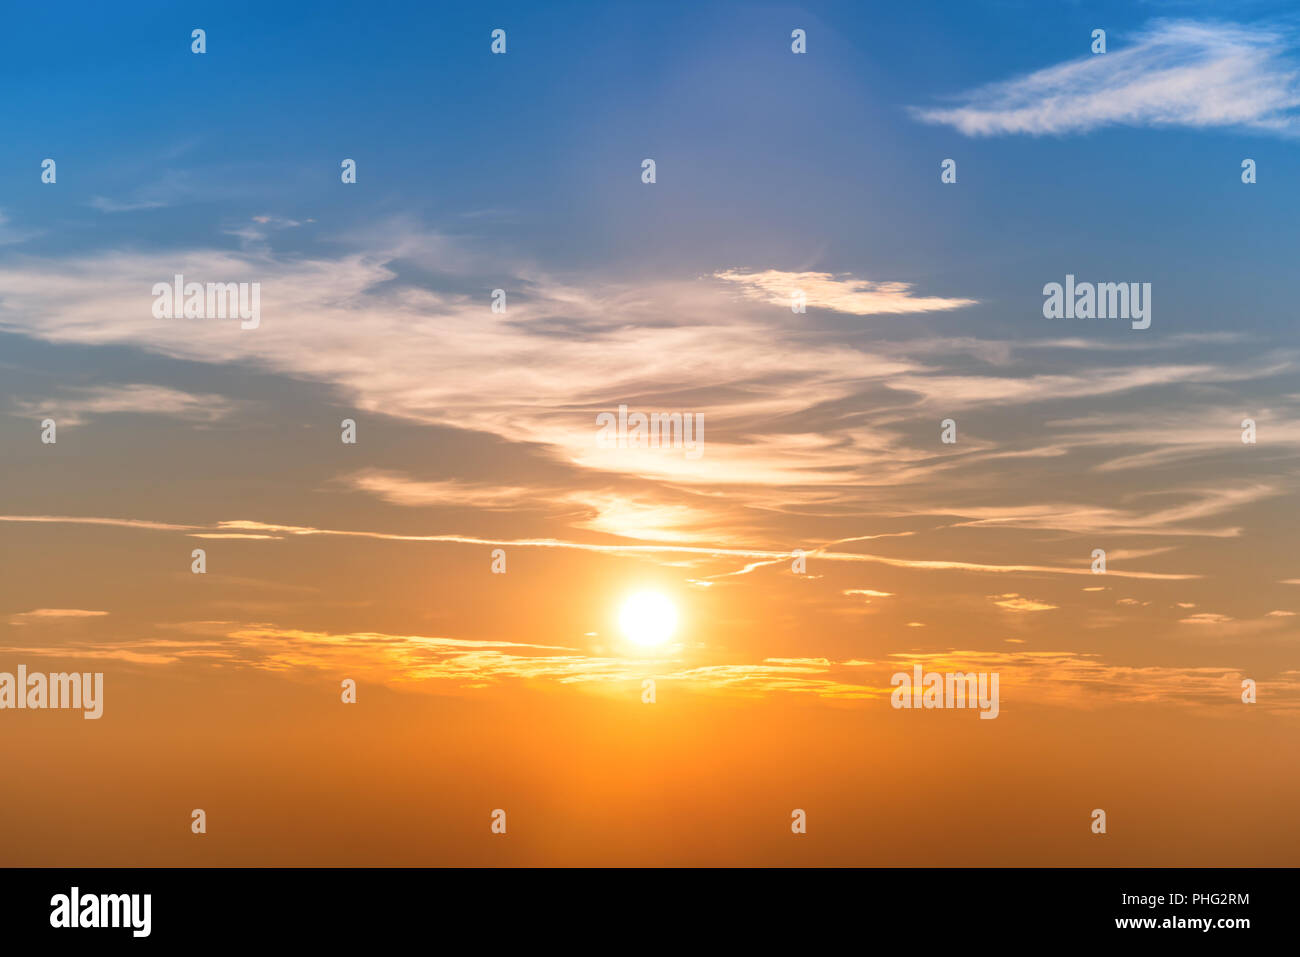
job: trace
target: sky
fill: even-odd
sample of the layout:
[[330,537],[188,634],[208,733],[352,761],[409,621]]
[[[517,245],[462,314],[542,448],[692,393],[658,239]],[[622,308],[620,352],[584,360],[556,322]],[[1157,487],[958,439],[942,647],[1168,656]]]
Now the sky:
[[[1298,863],[1299,540],[1300,356],[1294,344],[1294,225],[1300,213],[1300,19],[1287,3],[366,4],[282,3],[15,6],[0,37],[6,132],[0,175],[0,670],[104,672],[104,714],[1,709],[3,865],[390,864],[1280,865]],[[894,708],[892,677],[914,668],[999,675],[1000,712]],[[1044,317],[1045,286],[1068,280],[1147,287],[1151,321]],[[260,319],[159,317],[153,289],[185,281],[258,284]],[[621,407],[704,422],[698,449],[609,447],[597,418]],[[678,619],[670,637],[638,646],[619,623],[630,595],[660,594]]]

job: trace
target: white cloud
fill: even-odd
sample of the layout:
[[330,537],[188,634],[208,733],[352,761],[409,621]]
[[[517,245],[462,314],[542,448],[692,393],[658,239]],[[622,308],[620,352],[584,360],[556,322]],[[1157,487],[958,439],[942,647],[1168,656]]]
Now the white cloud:
[[770,269],[758,272],[729,271],[714,273],[715,278],[738,284],[747,297],[790,309],[794,293],[803,293],[808,307],[818,307],[855,315],[904,314],[951,310],[975,304],[976,300],[957,298],[923,297],[912,295],[910,283],[893,281],[884,282],[859,279],[847,275],[837,276],[822,272],[790,272]]
[[163,415],[190,421],[213,422],[229,416],[238,403],[216,394],[193,394],[161,386],[142,384],[119,385],[68,389],[62,396],[39,400],[19,400],[15,404],[21,413],[32,415],[53,415],[61,426],[84,424],[87,416],[120,413]]
[[1008,134],[1061,134],[1082,132],[1110,125],[1207,128],[1237,127],[1291,136],[1300,130],[1300,86],[1289,34],[1279,28],[1193,21],[1156,21],[1129,43],[1116,44],[1112,34],[1110,53],[1088,55],[1013,79],[983,86],[958,97],[959,105],[945,108],[913,108],[914,115],[927,122],[950,125],[968,136]]
[[[1064,375],[1021,367],[1017,343],[987,343],[996,374],[973,374],[971,340],[927,337],[889,341],[800,321],[761,298],[777,291],[749,281],[756,276],[803,276],[799,273],[733,273],[733,280],[626,282],[591,276],[578,285],[474,251],[473,246],[398,225],[377,237],[375,252],[309,257],[279,256],[265,246],[250,251],[108,252],[55,259],[24,257],[0,267],[0,329],[57,344],[125,346],[179,360],[238,366],[332,386],[351,411],[494,435],[584,471],[588,488],[619,494],[540,503],[564,510],[570,526],[679,542],[684,524],[713,527],[729,505],[748,507],[743,523],[761,533],[791,514],[836,514],[848,504],[899,515],[923,514],[1022,527],[1236,535],[1236,525],[1209,530],[1201,520],[1277,493],[1272,487],[1220,490],[1172,489],[1159,508],[1118,508],[1109,498],[1094,503],[1045,500],[1040,488],[1002,508],[961,487],[975,464],[1005,459],[1009,466],[1127,442],[1147,451],[1169,442],[1207,456],[1239,453],[1234,410],[1224,406],[1221,431],[1213,415],[1186,416],[1185,429],[1170,431],[1135,419],[1116,433],[1112,424],[1074,418],[1045,443],[1030,436],[1016,447],[973,429],[963,434],[960,451],[917,440],[916,421],[953,407],[1028,406],[1129,392],[1250,381],[1300,367],[1290,350],[1232,360],[1095,365]],[[260,281],[262,324],[242,331],[236,321],[153,318],[151,286],[180,272],[193,281]],[[643,412],[699,413],[705,418],[704,456],[693,459],[674,449],[612,447],[598,443],[596,415],[622,403]],[[509,480],[497,488],[459,484],[440,474],[434,484],[372,472],[352,479],[352,486],[396,504],[506,510],[538,499]],[[64,415],[166,411],[198,422],[227,414],[233,401],[138,386],[62,392]],[[508,314],[491,313],[488,297],[411,284],[396,273],[398,263],[414,263],[472,289],[488,274],[512,290]],[[1269,415],[1270,455],[1294,454],[1290,406],[1280,402]],[[831,278],[811,299],[862,310],[857,281]],[[864,294],[903,310],[935,304],[889,282]],[[626,491],[613,483],[631,475],[671,484],[681,496],[671,501],[641,485]],[[763,540],[733,523],[721,542]],[[1162,417],[1160,396],[1149,396],[1140,411]],[[572,491],[572,469],[553,488]],[[31,401],[21,407],[34,413],[50,408]],[[248,529],[193,529],[223,535]]]
[[[487,298],[397,284],[388,263],[445,248],[439,236],[393,234],[382,252],[329,259],[281,259],[265,248],[243,252],[113,253],[0,267],[0,328],[58,344],[127,345],[179,360],[249,365],[303,380],[332,383],[363,411],[497,435],[510,441],[540,443],[558,458],[586,468],[699,483],[814,485],[842,478],[856,468],[899,461],[901,454],[816,427],[779,433],[753,425],[787,419],[817,405],[844,399],[867,384],[926,369],[914,361],[870,354],[837,342],[813,344],[760,309],[741,310],[720,286],[691,281],[632,286],[602,281],[576,288],[520,269],[511,285],[519,290],[505,315],[491,313]],[[599,447],[595,416],[624,402],[648,411],[694,411],[708,416],[707,455],[692,460],[676,450]],[[151,287],[178,273],[197,281],[252,281],[261,283],[261,325],[255,330],[241,330],[237,321],[153,318]],[[715,390],[705,408],[692,408],[673,398],[706,382]],[[728,436],[728,425],[744,429],[743,442]],[[499,274],[500,264],[479,264]]]

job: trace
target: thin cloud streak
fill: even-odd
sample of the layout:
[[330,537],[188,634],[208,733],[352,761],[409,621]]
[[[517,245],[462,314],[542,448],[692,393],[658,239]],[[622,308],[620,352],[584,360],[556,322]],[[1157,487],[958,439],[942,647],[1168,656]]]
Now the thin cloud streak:
[[[968,136],[1070,134],[1116,125],[1150,127],[1239,128],[1291,137],[1300,131],[1300,89],[1293,37],[1285,28],[1184,20],[1155,22],[1129,42],[1102,54],[1091,54],[1014,79],[985,85],[960,96],[961,106],[912,108],[913,115],[924,122],[948,125]],[[1111,35],[1107,43],[1116,45],[1117,36]]]
[[[205,531],[234,531],[275,533],[287,536],[330,536],[363,538],[390,541],[563,549],[609,554],[684,554],[726,558],[758,559],[767,563],[794,559],[794,550],[769,550],[697,545],[653,544],[612,544],[582,543],[550,538],[502,539],[450,534],[436,535],[415,535],[356,530],[344,530],[273,524],[249,520],[220,521],[215,527],[191,526],[173,526],[146,521],[46,516],[0,516],[0,522],[60,522],[72,524],[100,524],[156,530]],[[1090,569],[1028,564],[995,564],[946,560],[907,559],[862,553],[826,551],[815,547],[805,551],[808,557],[827,561],[876,563],[911,569],[947,570],[995,573],[1025,572],[1067,575],[1091,575]],[[1203,577],[1196,574],[1143,572],[1117,569],[1107,573],[1112,577],[1157,580],[1188,580]]]
[[24,399],[15,402],[20,413],[36,416],[51,415],[61,427],[83,425],[90,416],[125,413],[163,416],[185,420],[212,423],[228,417],[242,404],[224,396],[212,394],[195,394],[161,386],[146,384],[125,384],[121,385],[68,389],[61,394],[44,399]]

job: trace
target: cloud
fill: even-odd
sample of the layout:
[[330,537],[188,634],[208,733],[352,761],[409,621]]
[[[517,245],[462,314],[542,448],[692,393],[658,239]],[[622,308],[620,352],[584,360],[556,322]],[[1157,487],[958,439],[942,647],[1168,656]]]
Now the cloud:
[[537,491],[526,486],[505,486],[468,482],[454,479],[427,481],[413,479],[401,473],[379,469],[366,469],[345,477],[342,481],[356,490],[372,494],[389,503],[408,507],[459,506],[490,510],[514,511],[536,500]]
[[[175,530],[188,532],[251,533],[272,538],[287,536],[332,536],[391,541],[573,550],[604,554],[701,556],[716,559],[758,559],[756,566],[794,560],[793,552],[788,550],[737,547],[702,544],[585,543],[551,538],[502,539],[460,534],[415,535],[361,530],[348,530],[277,524],[253,520],[223,520],[212,526],[183,526],[138,520],[66,516],[22,515],[0,515],[0,522],[30,522],[115,525],[152,530]],[[1033,573],[1079,576],[1093,574],[1087,564],[1076,567],[1033,564],[995,564],[943,559],[906,558],[814,548],[806,554],[822,561],[854,563],[872,563],[917,570],[937,570],[1000,574]],[[1167,581],[1199,579],[1199,574],[1147,572],[1123,569],[1107,569],[1109,577]]]
[[[1232,364],[1133,361],[1057,374],[1037,372],[1044,349],[1035,349],[1032,367],[1015,365],[1025,343],[924,338],[892,342],[786,320],[768,303],[791,277],[813,276],[812,301],[855,311],[953,308],[973,300],[916,297],[904,283],[871,283],[819,273],[730,271],[728,281],[673,280],[628,283],[592,276],[576,286],[527,266],[505,264],[445,237],[398,223],[385,232],[348,237],[374,249],[331,257],[280,256],[264,245],[254,250],[110,251],[51,260],[25,258],[0,266],[0,329],[57,344],[120,345],[179,360],[236,366],[329,385],[355,411],[494,436],[570,469],[562,482],[572,489],[575,470],[602,486],[619,477],[646,479],[776,513],[819,502],[841,509],[851,497],[876,511],[887,489],[915,499],[943,478],[943,501],[955,505],[953,469],[969,476],[975,463],[1050,458],[1105,442],[1105,427],[1085,424],[1077,440],[1064,428],[1048,443],[1022,448],[965,433],[960,451],[917,442],[913,419],[957,406],[1024,406],[1158,388],[1187,390],[1198,384],[1248,381],[1293,370],[1298,362],[1284,350]],[[221,320],[159,320],[152,316],[152,285],[179,272],[196,281],[260,281],[263,319],[255,331]],[[607,447],[597,442],[597,415],[625,403],[634,410],[701,414],[706,424],[702,457],[688,459],[680,449]],[[467,507],[500,508],[518,497],[508,482],[500,490],[424,484],[375,472],[357,479],[370,492],[397,504],[459,500]],[[649,494],[569,504],[587,511],[585,528],[648,532],[656,520],[643,506],[662,497]],[[130,407],[176,408],[191,416],[221,414],[220,399],[141,396]],[[486,298],[463,293],[483,272],[514,290],[507,314],[492,313]],[[450,280],[451,292],[398,276],[398,261]],[[1006,369],[991,376],[970,373],[971,356]],[[1210,452],[1203,426],[1193,440]]]
[[[398,223],[386,231],[345,237],[373,248],[329,256],[278,255],[271,249],[110,251],[51,259],[20,256],[0,266],[0,329],[56,344],[126,347],[173,359],[239,368],[328,386],[351,415],[386,416],[405,425],[459,430],[472,443],[494,442],[543,465],[491,483],[441,472],[427,477],[376,469],[343,478],[354,489],[405,507],[529,511],[569,527],[641,540],[731,547],[749,541],[791,541],[792,525],[804,518],[869,514],[1085,533],[1235,536],[1239,525],[1205,519],[1278,493],[1271,477],[1242,490],[1226,476],[1215,491],[1167,484],[1158,508],[1114,502],[1105,482],[1071,490],[1086,501],[1060,502],[1036,462],[1082,453],[1115,458],[1171,447],[1224,458],[1240,453],[1239,432],[1215,433],[1224,385],[1291,373],[1300,363],[1289,350],[1185,361],[1102,351],[1082,370],[1073,348],[1062,371],[1042,371],[1057,359],[1024,341],[986,342],[925,336],[886,340],[857,323],[788,322],[756,277],[818,276],[812,299],[849,308],[913,309],[936,304],[898,285],[802,272],[730,272],[731,279],[624,281],[596,275],[577,283],[477,253],[472,245]],[[152,285],[179,272],[196,281],[260,281],[263,322],[253,331],[219,320],[160,320],[152,317]],[[597,416],[625,404],[635,410],[702,414],[705,424],[703,455],[695,460],[672,448],[622,448],[598,442]],[[64,395],[69,415],[166,409],[197,422],[231,413],[239,400],[158,392],[139,385]],[[1044,435],[1009,433],[994,423],[1003,410],[1114,396],[1141,388],[1146,427],[1136,413],[1111,425],[1096,419],[1071,418]],[[952,407],[987,407],[954,448],[924,438]],[[1291,409],[1278,401],[1256,456],[1295,453]],[[463,289],[511,288],[508,313],[492,313],[487,297]],[[198,534],[308,534],[264,528],[199,527]],[[785,548],[745,557],[750,570],[784,558]],[[1170,352],[1205,344],[1184,336],[1165,343]],[[1179,406],[1188,410],[1167,435],[1162,425]],[[1005,487],[1005,496],[989,497],[989,482]]]
[[[127,213],[165,208],[194,200],[202,192],[212,193],[211,184],[198,184],[192,172],[186,170],[168,169],[157,181],[133,188],[125,198],[116,198],[97,195],[91,198],[88,205],[105,214]],[[186,152],[187,146],[161,153],[162,158],[175,158]]]
[[84,424],[88,416],[121,413],[160,415],[186,420],[211,423],[227,417],[239,406],[238,402],[216,394],[194,394],[162,386],[143,384],[127,384],[97,387],[69,388],[60,396],[39,400],[18,400],[14,403],[21,413],[29,415],[52,415],[61,427]]
[[1145,365],[1128,368],[1092,369],[1074,374],[1034,374],[1010,376],[989,375],[905,374],[892,378],[889,387],[916,393],[931,405],[940,406],[957,402],[967,405],[1027,404],[1073,398],[1111,395],[1190,381],[1207,382],[1248,381],[1295,370],[1298,364],[1289,355],[1267,367],[1202,363],[1194,365]]
[[920,297],[912,295],[910,282],[879,282],[819,272],[790,272],[770,269],[762,272],[745,272],[734,270],[715,273],[714,278],[738,284],[747,297],[787,308],[791,307],[793,294],[800,291],[806,298],[806,305],[856,315],[907,314],[950,310],[976,304],[976,300],[956,298]]
[[[1253,484],[1234,488],[1186,489],[1179,493],[1186,501],[1161,508],[1141,507],[1121,508],[1113,506],[1057,502],[1023,505],[984,506],[953,506],[946,510],[965,519],[962,525],[968,527],[990,526],[1064,530],[1092,534],[1100,533],[1218,537],[1237,537],[1241,528],[1207,528],[1199,523],[1235,509],[1282,494],[1280,489],[1271,485]],[[1118,551],[1113,557],[1123,559],[1160,553],[1154,549]]]
[[997,606],[1011,611],[1022,612],[1029,612],[1055,609],[1059,606],[1047,602],[1025,598],[1016,593],[1008,593],[1003,595],[989,596]]
[[[721,652],[675,647],[656,656],[627,657],[570,647],[504,640],[484,640],[374,632],[326,632],[261,623],[206,621],[176,625],[188,638],[142,638],[69,643],[57,646],[2,646],[3,654],[113,660],[160,666],[180,664],[238,666],[294,678],[330,673],[359,677],[399,689],[437,693],[454,687],[473,693],[501,683],[521,681],[575,687],[595,687],[653,677],[661,684],[677,683],[704,692],[749,696],[802,694],[888,707],[890,675],[918,664],[931,671],[998,672],[1003,702],[1029,702],[1091,709],[1109,703],[1237,704],[1243,672],[1237,667],[1152,665],[1137,667],[1105,662],[1097,654],[1066,651],[951,651],[889,654],[884,660],[814,656],[719,660]],[[1271,708],[1300,709],[1300,671],[1267,678]],[[706,653],[714,660],[697,660]]]
[[[1090,709],[1118,703],[1204,705],[1217,704],[1227,708],[1239,707],[1243,669],[1233,666],[1186,666],[1164,665],[1131,666],[1107,662],[1095,654],[1066,651],[1041,651],[982,652],[969,649],[938,653],[889,655],[908,665],[920,663],[928,671],[986,671],[999,673],[1004,714],[1007,703],[1021,700]],[[1300,710],[1300,679],[1287,672],[1266,681],[1275,697],[1270,705],[1286,711]]]
[[203,526],[184,525],[143,520],[103,517],[40,515],[0,515],[0,522],[97,525],[163,531],[201,531]]
[[734,540],[736,532],[725,528],[720,516],[709,510],[681,503],[644,501],[618,494],[593,491],[581,491],[564,495],[561,502],[581,510],[584,516],[569,523],[574,527],[647,541],[686,542],[705,540],[722,543]]
[[292,219],[277,216],[270,214],[262,214],[251,217],[253,221],[263,225],[270,225],[279,228],[295,228],[301,226],[302,222]]
[[[553,458],[586,469],[702,484],[727,483],[816,486],[888,454],[793,419],[814,405],[846,400],[866,384],[926,368],[912,361],[868,354],[841,342],[812,343],[765,308],[739,306],[721,285],[692,280],[630,285],[595,279],[576,288],[521,267],[506,285],[515,291],[506,314],[492,313],[487,298],[402,282],[389,264],[397,261],[489,271],[502,283],[500,262],[480,261],[436,235],[393,232],[378,251],[327,258],[278,257],[269,249],[136,252],[117,251],[53,260],[26,260],[0,265],[0,329],[57,344],[124,345],[176,360],[236,365],[333,386],[357,410],[541,445]],[[262,323],[253,331],[223,320],[154,318],[151,288],[179,272],[194,281],[260,282]],[[707,417],[706,455],[694,460],[678,449],[600,447],[596,416],[623,403],[644,411],[697,412]],[[783,433],[771,430],[770,422],[790,421]]]
[[68,617],[90,617],[108,615],[106,611],[76,609],[60,609],[42,608],[18,614],[17,618],[26,616],[47,618]]
[[10,625],[24,625],[34,620],[46,621],[64,619],[80,619],[107,616],[110,612],[97,610],[48,608],[38,608],[30,611],[14,614],[9,620]]
[[1290,136],[1300,129],[1296,111],[1300,104],[1300,90],[1291,34],[1282,28],[1211,22],[1161,20],[1153,23],[1127,43],[1100,56],[1091,54],[1017,78],[983,86],[957,97],[959,106],[912,108],[913,114],[925,122],[949,125],[969,136],[1078,133],[1113,125],[1153,127],[1236,128]]
[[204,539],[223,539],[246,540],[279,540],[282,536],[261,534],[227,533],[192,533],[189,537]]
[[1182,624],[1209,625],[1218,625],[1227,623],[1233,621],[1231,617],[1218,613],[1205,613],[1198,613],[1178,620]]
[[[1055,419],[1047,423],[1053,430],[1068,430],[1068,442],[1072,447],[1127,448],[1126,452],[1093,466],[1098,473],[1148,468],[1223,454],[1225,447],[1241,450],[1241,422],[1248,417],[1245,411],[1222,404],[1190,401],[1184,406],[1165,409],[1144,409],[1121,413],[1095,414]],[[1267,408],[1251,410],[1250,416],[1266,436],[1269,453],[1295,456],[1300,449],[1300,406],[1289,398],[1273,396]],[[1296,366],[1292,357],[1282,357],[1280,349],[1267,367],[1256,366],[1262,379],[1280,373],[1293,376]],[[1246,371],[1242,368],[1220,366],[1216,376]]]
[[1221,613],[1204,612],[1177,619],[1181,625],[1200,626],[1193,629],[1196,639],[1223,643],[1240,648],[1245,641],[1257,639],[1266,642],[1273,642],[1295,631],[1290,622],[1291,615],[1270,613],[1254,618],[1235,618]]
[[527,486],[501,485],[452,479],[429,481],[417,480],[396,472],[370,468],[346,477],[342,480],[356,490],[375,495],[389,503],[411,507],[454,507],[517,513],[526,510],[546,511],[575,527],[649,541],[724,540],[735,534],[711,523],[718,518],[712,511],[686,504],[644,500],[618,493],[591,489],[569,490],[538,485]]

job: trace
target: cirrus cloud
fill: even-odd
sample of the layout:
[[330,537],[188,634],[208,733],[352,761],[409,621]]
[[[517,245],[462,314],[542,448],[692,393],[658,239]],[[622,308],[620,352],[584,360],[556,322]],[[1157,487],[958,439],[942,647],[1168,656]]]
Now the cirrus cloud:
[[1113,125],[1206,128],[1242,128],[1290,136],[1300,131],[1300,86],[1290,33],[1280,27],[1185,21],[1155,21],[1124,48],[1103,54],[1089,55],[1008,80],[985,85],[958,96],[958,106],[912,108],[913,115],[925,122],[950,126],[967,136],[1069,134]]

